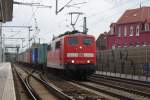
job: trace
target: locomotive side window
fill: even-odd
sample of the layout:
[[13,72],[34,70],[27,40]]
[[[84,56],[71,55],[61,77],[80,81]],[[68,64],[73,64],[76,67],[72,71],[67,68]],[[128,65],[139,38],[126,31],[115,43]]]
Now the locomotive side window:
[[76,37],[72,37],[68,38],[68,42],[71,46],[72,45],[78,44],[78,41]]
[[51,49],[51,45],[48,45],[47,50],[50,51]]
[[56,44],[55,49],[59,49],[60,47],[60,41],[57,41]]
[[83,44],[86,45],[91,45],[92,43],[92,39],[90,38],[87,38],[83,39]]

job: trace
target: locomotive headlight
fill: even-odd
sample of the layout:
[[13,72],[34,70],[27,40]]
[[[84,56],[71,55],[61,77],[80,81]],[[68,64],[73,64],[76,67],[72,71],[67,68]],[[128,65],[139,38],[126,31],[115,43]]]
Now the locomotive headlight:
[[82,46],[78,47],[81,49],[82,49]]
[[87,63],[90,63],[90,60],[87,60]]
[[76,61],[73,60],[70,62],[74,63]]

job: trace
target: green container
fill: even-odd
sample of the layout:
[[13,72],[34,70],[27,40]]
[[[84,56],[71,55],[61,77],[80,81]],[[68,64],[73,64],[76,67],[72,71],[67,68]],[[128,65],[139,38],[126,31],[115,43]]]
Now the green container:
[[38,57],[39,55],[38,59],[38,63],[41,64],[46,64],[47,60],[47,46],[49,45],[45,44],[40,44],[39,48]]

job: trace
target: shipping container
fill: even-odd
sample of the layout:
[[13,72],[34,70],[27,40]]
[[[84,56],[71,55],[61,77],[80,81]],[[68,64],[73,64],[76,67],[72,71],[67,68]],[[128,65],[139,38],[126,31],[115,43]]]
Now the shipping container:
[[38,62],[38,48],[32,48],[32,64],[37,64]]
[[28,60],[27,58],[27,62],[29,65],[32,61],[31,52],[32,54],[31,49],[28,49],[27,52],[27,56]]
[[47,60],[47,47],[48,45],[44,43],[45,44],[42,44],[39,46],[38,57],[39,55],[38,59],[38,63],[41,64],[46,64]]

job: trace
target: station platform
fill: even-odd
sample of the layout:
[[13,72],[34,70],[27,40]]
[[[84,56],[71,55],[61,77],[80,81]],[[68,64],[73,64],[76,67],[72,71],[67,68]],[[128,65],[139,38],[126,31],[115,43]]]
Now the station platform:
[[13,76],[11,66],[12,65],[8,62],[9,63],[0,63],[0,100],[16,100],[15,90]]
[[143,76],[133,75],[124,74],[116,73],[108,72],[96,71],[96,75],[97,74],[108,76],[118,77],[123,78],[135,80],[144,81],[150,82],[150,77]]

